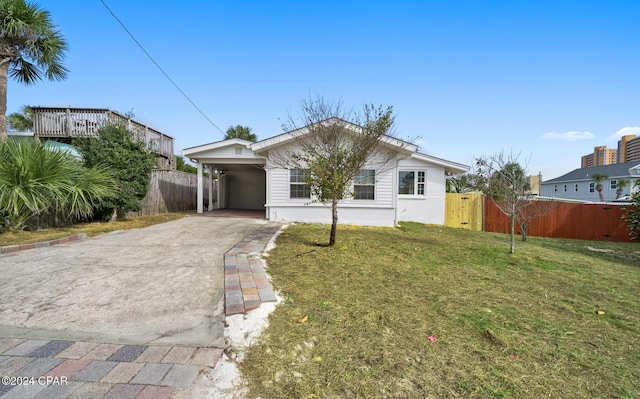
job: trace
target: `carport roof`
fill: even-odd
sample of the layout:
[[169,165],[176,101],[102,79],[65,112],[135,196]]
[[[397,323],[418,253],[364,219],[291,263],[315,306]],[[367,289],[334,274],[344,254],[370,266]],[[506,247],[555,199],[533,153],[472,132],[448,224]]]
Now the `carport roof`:
[[236,138],[225,140],[206,144],[182,150],[182,155],[190,159],[194,159],[203,163],[228,164],[264,164],[264,158],[257,156],[250,148],[252,141]]

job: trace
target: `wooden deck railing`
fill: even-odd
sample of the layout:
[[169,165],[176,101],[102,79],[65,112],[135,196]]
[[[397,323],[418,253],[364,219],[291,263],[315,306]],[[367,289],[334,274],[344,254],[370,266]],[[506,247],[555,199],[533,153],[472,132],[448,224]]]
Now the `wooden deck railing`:
[[87,137],[95,136],[99,128],[108,124],[123,124],[141,140],[146,143],[153,152],[167,158],[169,160],[173,160],[174,152],[174,138],[164,134],[150,127],[135,121],[116,112],[106,109],[82,108],[58,108],[32,107],[33,113],[34,135],[43,138],[64,138]]

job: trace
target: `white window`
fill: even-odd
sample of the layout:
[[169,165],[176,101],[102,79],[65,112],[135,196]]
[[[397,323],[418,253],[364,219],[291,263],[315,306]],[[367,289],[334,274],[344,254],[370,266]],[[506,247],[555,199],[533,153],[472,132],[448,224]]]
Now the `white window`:
[[425,171],[399,171],[398,190],[398,194],[413,195],[425,195],[426,173]]
[[577,182],[574,187],[574,191],[577,192],[579,191],[579,185]]
[[309,171],[305,169],[290,169],[290,198],[310,198],[310,188],[307,182],[309,175]]
[[616,190],[617,188],[617,180],[613,179],[610,182],[610,189],[612,190]]
[[593,182],[589,184],[589,191],[590,193],[594,193],[595,191],[595,182],[594,184]]
[[359,200],[375,200],[375,170],[360,170],[354,177],[354,199]]
[[563,189],[564,192],[567,192],[567,184],[564,184]]
[[554,184],[554,192],[557,192],[558,190],[558,185],[556,184]]

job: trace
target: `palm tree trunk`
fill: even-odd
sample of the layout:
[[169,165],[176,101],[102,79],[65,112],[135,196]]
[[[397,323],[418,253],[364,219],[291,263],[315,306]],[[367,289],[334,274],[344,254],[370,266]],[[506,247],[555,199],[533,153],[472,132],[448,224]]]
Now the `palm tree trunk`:
[[597,183],[595,188],[599,195],[600,202],[604,202],[603,187],[602,183]]
[[0,63],[0,140],[5,139],[7,136],[6,114],[7,108],[7,93],[8,71],[10,59],[5,57]]

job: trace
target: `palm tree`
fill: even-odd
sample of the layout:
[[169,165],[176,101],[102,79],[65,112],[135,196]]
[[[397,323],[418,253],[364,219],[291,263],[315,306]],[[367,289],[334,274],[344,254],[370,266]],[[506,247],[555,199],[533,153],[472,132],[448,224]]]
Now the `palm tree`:
[[592,180],[596,183],[595,190],[599,193],[599,197],[601,202],[604,202],[604,197],[602,192],[603,190],[603,184],[602,184],[609,176],[605,174],[600,173],[596,173],[592,175]]
[[31,107],[24,105],[21,112],[14,112],[7,116],[7,121],[8,127],[14,130],[22,132],[25,131],[31,131],[33,128],[33,111]]
[[34,140],[20,140],[9,138],[0,142],[0,229],[5,228],[21,229],[30,218],[57,211],[66,219],[88,218],[101,203],[117,194],[117,183],[110,169],[103,167],[86,168],[64,149],[48,148]]
[[618,179],[617,182],[616,195],[616,199],[618,199],[622,196],[624,189],[625,188],[631,185],[631,181],[623,178],[624,179]]
[[251,128],[245,126],[239,125],[234,126],[230,126],[226,131],[225,140],[233,138],[239,138],[255,142],[257,141],[257,136],[251,132]]
[[51,20],[49,12],[32,3],[28,3],[24,0],[0,0],[0,139],[6,138],[7,82],[9,76],[21,83],[29,85],[45,78],[54,81],[64,80],[69,72],[62,63],[68,45]]

